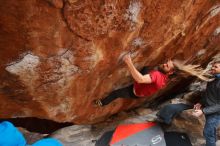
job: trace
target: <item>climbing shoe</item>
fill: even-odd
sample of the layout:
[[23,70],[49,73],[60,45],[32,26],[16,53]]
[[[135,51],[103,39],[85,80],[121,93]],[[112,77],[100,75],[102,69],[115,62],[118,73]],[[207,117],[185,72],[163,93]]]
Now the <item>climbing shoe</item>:
[[100,99],[96,100],[95,99],[94,104],[97,106],[102,107],[103,105]]

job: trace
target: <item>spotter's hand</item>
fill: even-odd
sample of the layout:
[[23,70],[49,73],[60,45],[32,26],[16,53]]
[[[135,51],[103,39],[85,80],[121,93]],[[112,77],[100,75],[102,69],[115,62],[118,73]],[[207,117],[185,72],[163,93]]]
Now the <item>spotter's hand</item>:
[[202,105],[199,103],[198,103],[194,105],[194,109],[196,110],[200,110]]
[[203,113],[202,110],[195,110],[192,115],[196,117],[200,117]]

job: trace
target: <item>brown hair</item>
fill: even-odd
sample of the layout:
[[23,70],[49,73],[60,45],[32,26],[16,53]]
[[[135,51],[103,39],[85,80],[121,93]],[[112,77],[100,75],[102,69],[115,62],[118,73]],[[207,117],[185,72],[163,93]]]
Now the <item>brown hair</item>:
[[220,64],[220,60],[217,60],[212,63],[213,64]]
[[183,72],[188,74],[189,75],[195,76],[202,80],[207,81],[209,81],[209,78],[207,77],[208,75],[203,68],[200,67],[200,65],[198,65],[187,64],[183,61],[177,60],[173,60],[174,64],[174,65],[178,70],[183,71]]

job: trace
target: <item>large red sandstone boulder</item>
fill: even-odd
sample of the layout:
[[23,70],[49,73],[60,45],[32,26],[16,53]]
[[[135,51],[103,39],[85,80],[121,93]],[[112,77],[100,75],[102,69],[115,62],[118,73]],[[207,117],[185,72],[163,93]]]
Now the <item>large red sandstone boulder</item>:
[[[119,61],[121,56],[129,51],[136,52],[132,59],[138,69],[145,65],[153,66],[161,62],[167,58],[174,58],[188,60],[189,63],[197,63],[206,65],[219,50],[220,33],[220,5],[219,0],[198,0],[194,1],[190,0],[160,0],[156,1],[152,0],[114,0],[110,1],[102,0],[21,0],[17,1],[11,0],[0,0],[0,38],[0,118],[35,117],[49,119],[60,122],[68,121],[78,123],[92,123],[103,119],[108,116],[123,110],[131,108],[138,105],[144,101],[128,101],[119,99],[112,104],[103,108],[97,108],[92,105],[92,100],[104,97],[113,90],[129,84],[131,81],[130,75],[125,65]],[[154,99],[148,98],[149,101]]]

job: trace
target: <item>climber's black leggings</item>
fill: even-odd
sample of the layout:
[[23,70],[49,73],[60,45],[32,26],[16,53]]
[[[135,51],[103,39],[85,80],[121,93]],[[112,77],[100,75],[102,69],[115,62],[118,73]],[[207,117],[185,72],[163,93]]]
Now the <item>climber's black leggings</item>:
[[[127,98],[136,99],[139,97],[137,96],[133,93],[133,84],[124,88],[119,89],[112,92],[106,97],[102,99],[101,98],[102,105],[106,105],[112,102],[113,101],[118,98]],[[143,75],[148,73],[148,69],[149,68],[145,67],[139,72],[143,74]]]

